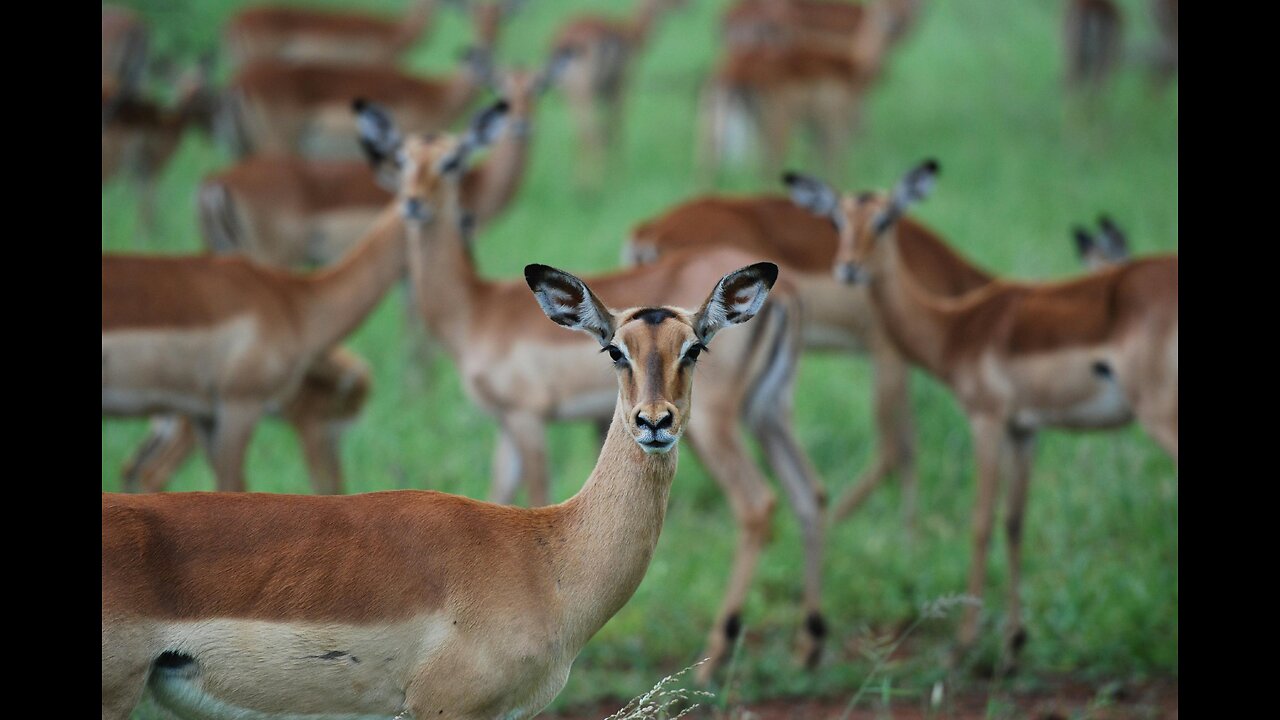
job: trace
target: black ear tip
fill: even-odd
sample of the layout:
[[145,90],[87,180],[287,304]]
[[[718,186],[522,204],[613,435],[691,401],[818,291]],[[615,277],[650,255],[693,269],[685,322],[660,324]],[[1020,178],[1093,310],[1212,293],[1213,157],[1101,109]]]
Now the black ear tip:
[[800,181],[801,177],[800,174],[794,171],[787,171],[782,174],[781,179],[784,185],[790,186]]
[[507,99],[503,98],[495,102],[491,109],[493,112],[500,113],[505,113],[509,112],[510,104]]
[[768,287],[772,288],[778,277],[779,269],[777,265],[771,262],[761,262],[752,266],[754,270],[760,274],[766,283]]
[[1098,218],[1098,225],[1104,229],[1112,229],[1116,227],[1111,217],[1107,213],[1101,213]]
[[537,286],[550,270],[554,270],[550,266],[534,263],[525,266],[524,271],[524,275],[527,283],[531,289],[536,290]]
[[940,170],[940,163],[934,158],[930,158],[925,160],[921,167],[925,170],[932,174],[938,174]]
[[352,103],[352,108],[354,112],[359,113],[364,111],[369,106],[369,102],[364,98],[360,97],[361,98],[355,98]]

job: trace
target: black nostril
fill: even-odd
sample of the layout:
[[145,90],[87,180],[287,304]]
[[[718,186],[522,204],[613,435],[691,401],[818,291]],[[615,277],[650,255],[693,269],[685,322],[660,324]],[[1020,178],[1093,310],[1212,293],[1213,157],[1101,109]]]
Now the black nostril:
[[648,419],[644,416],[643,412],[638,412],[636,416],[636,421],[638,426],[650,428],[652,430],[656,430],[656,427],[648,421]]
[[660,429],[669,428],[673,423],[673,416],[670,412],[666,412],[659,420],[655,428]]

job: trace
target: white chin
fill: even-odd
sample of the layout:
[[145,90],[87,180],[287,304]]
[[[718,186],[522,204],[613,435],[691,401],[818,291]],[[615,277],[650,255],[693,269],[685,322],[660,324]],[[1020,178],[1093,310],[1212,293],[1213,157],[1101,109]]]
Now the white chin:
[[673,441],[662,445],[649,445],[642,443],[638,443],[642,449],[646,454],[667,454],[677,443]]

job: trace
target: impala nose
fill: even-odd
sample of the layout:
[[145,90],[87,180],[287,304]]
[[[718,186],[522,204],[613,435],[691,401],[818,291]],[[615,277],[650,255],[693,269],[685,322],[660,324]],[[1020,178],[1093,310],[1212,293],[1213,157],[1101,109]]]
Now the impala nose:
[[673,414],[669,411],[663,410],[658,413],[655,421],[649,414],[642,410],[637,413],[636,420],[638,426],[643,429],[648,429],[651,433],[655,433],[659,430],[669,428],[673,423]]
[[863,278],[863,274],[858,266],[852,262],[844,262],[835,266],[834,271],[834,275],[839,282],[846,284],[858,284]]

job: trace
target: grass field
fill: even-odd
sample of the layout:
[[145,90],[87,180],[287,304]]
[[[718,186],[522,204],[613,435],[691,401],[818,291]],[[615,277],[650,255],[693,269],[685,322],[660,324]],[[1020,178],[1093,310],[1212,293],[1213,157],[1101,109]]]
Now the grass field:
[[[1128,232],[1135,254],[1176,251],[1178,230],[1178,93],[1176,85],[1162,95],[1150,91],[1136,59],[1154,34],[1144,1],[1125,1],[1130,62],[1084,123],[1068,123],[1061,87],[1060,2],[929,1],[914,32],[890,59],[884,82],[871,93],[864,130],[847,165],[857,188],[886,187],[914,162],[932,154],[943,164],[939,184],[916,213],[972,259],[997,273],[1024,278],[1055,278],[1079,272],[1068,228],[1108,211]],[[1066,673],[1097,681],[1179,674],[1177,466],[1136,428],[1106,434],[1045,433],[1039,444],[1026,526],[1024,601],[1029,637],[1020,687]],[[897,486],[884,487],[854,518],[830,531],[824,607],[833,634],[823,666],[809,673],[791,663],[790,642],[800,623],[801,554],[798,528],[783,500],[745,612],[747,636],[737,668],[734,697],[850,696],[873,667],[865,648],[909,624],[925,601],[964,590],[974,469],[967,426],[946,390],[918,372],[912,386],[921,454],[920,533],[910,546],[903,535]],[[583,273],[613,268],[630,226],[702,190],[693,171],[696,94],[719,48],[716,25],[725,0],[696,0],[665,20],[633,78],[622,157],[600,194],[574,191],[574,143],[564,102],[552,92],[539,107],[530,173],[513,207],[478,237],[478,263],[487,277],[513,277],[534,260]],[[554,708],[633,697],[663,675],[695,661],[726,579],[735,537],[726,502],[690,452],[683,452],[664,532],[648,574],[631,602],[587,645]],[[403,289],[396,289],[350,340],[374,368],[374,391],[363,416],[348,432],[343,451],[349,492],[427,487],[480,498],[486,494],[496,425],[467,402],[448,359],[439,356],[427,367],[412,359],[405,335]],[[811,355],[802,364],[796,401],[798,433],[835,497],[871,457],[870,368],[862,358]],[[147,235],[139,226],[134,188],[117,180],[102,187],[103,251],[197,252],[194,191],[201,176],[229,162],[228,153],[192,133],[162,179],[157,232]],[[189,60],[215,46],[219,27],[236,3],[131,1],[152,24],[156,45]],[[617,13],[625,3],[531,0],[504,30],[502,62],[541,63],[555,25],[582,9]],[[246,477],[253,491],[310,492],[299,449],[287,427],[267,421],[250,447]],[[908,698],[929,694],[959,614],[926,623],[911,637],[908,660],[891,662],[880,679]],[[554,497],[559,500],[574,494],[596,461],[595,431],[584,423],[557,426],[550,435]],[[407,59],[414,70],[442,73],[471,35],[458,14],[444,11],[434,32]],[[102,489],[119,490],[121,464],[146,431],[142,421],[102,421]],[[1003,539],[997,534],[984,613],[989,631],[978,658],[994,656],[1006,580]],[[212,475],[201,459],[185,466],[172,490],[212,490]],[[724,178],[723,191],[777,191],[749,170]],[[810,168],[810,155],[796,143],[792,166]],[[366,4],[391,13],[403,4],[389,1]]]

